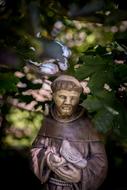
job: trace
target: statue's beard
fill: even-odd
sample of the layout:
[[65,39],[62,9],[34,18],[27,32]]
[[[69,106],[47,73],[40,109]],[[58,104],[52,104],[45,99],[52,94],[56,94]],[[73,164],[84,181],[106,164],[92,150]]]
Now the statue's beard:
[[58,112],[59,116],[63,117],[63,118],[72,116],[74,112],[75,109],[74,108],[72,105],[62,105],[62,106],[58,108]]

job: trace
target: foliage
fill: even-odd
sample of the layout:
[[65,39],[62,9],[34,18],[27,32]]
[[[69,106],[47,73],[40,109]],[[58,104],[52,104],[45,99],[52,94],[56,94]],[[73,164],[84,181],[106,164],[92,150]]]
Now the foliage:
[[[43,76],[39,76],[32,72],[27,66],[27,61],[30,59],[40,63],[43,58],[39,56],[43,51],[41,39],[59,40],[65,43],[72,51],[72,55],[70,59],[70,65],[68,73],[74,75],[80,80],[87,79],[90,92],[88,95],[83,97],[84,99],[82,105],[87,108],[92,118],[96,128],[103,133],[108,134],[110,133],[115,135],[117,139],[127,136],[127,113],[126,109],[127,103],[127,34],[127,9],[126,4],[119,0],[115,1],[103,0],[86,1],[76,0],[63,1],[39,0],[26,0],[28,1],[21,0],[17,1],[11,0],[1,0],[0,3],[0,83],[0,98],[1,107],[7,102],[9,96],[13,99],[17,98],[19,102],[24,102],[27,104],[35,100],[34,96],[24,93],[30,89],[41,89],[43,81]],[[21,114],[26,123],[30,113],[12,109],[14,110],[6,117],[9,118],[15,113],[17,116]],[[17,120],[8,119],[8,120],[18,127]],[[41,105],[43,110],[45,102],[38,102],[37,107]],[[34,80],[41,79],[42,83],[35,84]],[[35,114],[33,118],[40,117]],[[33,130],[33,119],[31,125]],[[17,76],[17,71],[21,74]],[[49,78],[51,81],[55,78]],[[2,117],[6,114],[3,112]],[[22,124],[20,125],[24,126],[27,124]]]
[[33,112],[29,112],[25,110],[20,110],[16,108],[12,107],[6,117],[7,117],[7,122],[8,120],[9,125],[6,129],[6,137],[4,138],[4,142],[6,146],[10,146],[22,148],[20,147],[27,147],[31,146],[32,143],[36,136],[38,131],[42,124],[42,120],[43,118],[42,114]]
[[[94,123],[96,128],[103,133],[109,132],[113,132],[120,136],[118,138],[122,137],[126,138],[127,130],[126,126],[127,120],[127,114],[126,110],[127,102],[127,90],[126,86],[127,82],[126,74],[124,73],[127,73],[127,65],[124,63],[120,64],[115,61],[113,53],[113,48],[112,46],[112,51],[108,52],[105,47],[105,53],[104,51],[100,52],[100,50],[104,50],[104,47],[97,46],[97,47],[89,50],[85,52],[82,56],[79,61],[80,66],[77,70],[76,68],[75,76],[79,78],[80,79],[85,79],[89,77],[88,84],[89,87],[91,92],[83,102],[82,105],[92,114],[93,120]],[[118,47],[120,46],[117,43]]]
[[0,93],[3,94],[7,92],[16,92],[17,90],[16,84],[17,84],[19,80],[18,79],[18,78],[13,75],[13,74],[9,72],[10,73],[0,73]]

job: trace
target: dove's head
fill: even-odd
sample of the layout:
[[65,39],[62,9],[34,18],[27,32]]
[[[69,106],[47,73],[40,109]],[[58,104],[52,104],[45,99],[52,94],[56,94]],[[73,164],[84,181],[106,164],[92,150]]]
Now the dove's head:
[[56,111],[58,116],[65,119],[71,117],[76,111],[76,109],[79,103],[80,95],[82,91],[82,85],[81,87],[80,83],[75,77],[67,75],[62,75],[55,79],[51,86],[53,93],[53,98],[55,105]]

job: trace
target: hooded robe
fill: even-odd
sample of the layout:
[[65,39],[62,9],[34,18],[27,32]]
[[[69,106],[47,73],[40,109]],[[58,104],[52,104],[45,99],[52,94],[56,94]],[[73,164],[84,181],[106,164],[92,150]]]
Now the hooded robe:
[[[39,132],[32,145],[31,149],[32,167],[35,174],[40,180],[43,185],[44,189],[49,190],[96,190],[103,182],[106,176],[107,172],[107,159],[103,141],[95,129],[92,125],[91,121],[88,117],[86,113],[81,109],[76,116],[65,122],[57,118],[52,107],[50,115],[45,118],[43,122],[43,126],[41,127]],[[58,177],[54,172],[50,170],[46,162],[45,152],[49,146],[54,146],[58,154],[60,154],[60,149],[62,145],[63,140],[67,140],[73,148],[79,151],[83,158],[87,160],[87,166],[81,170],[81,180],[77,183],[69,183],[65,182]]]

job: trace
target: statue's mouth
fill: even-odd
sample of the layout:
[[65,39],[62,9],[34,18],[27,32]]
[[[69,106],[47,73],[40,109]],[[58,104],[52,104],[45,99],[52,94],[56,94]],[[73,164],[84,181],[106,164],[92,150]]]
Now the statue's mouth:
[[68,111],[72,110],[72,106],[68,105],[64,105],[63,104],[62,109]]

